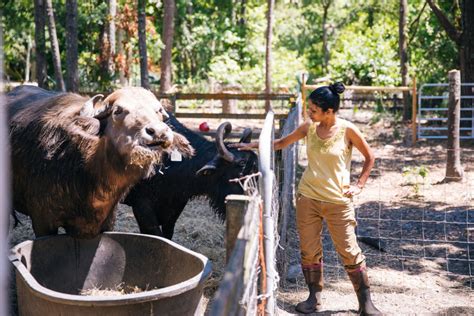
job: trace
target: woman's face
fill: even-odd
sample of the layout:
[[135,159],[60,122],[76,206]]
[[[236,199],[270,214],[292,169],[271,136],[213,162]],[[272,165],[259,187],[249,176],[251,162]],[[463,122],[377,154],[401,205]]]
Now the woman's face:
[[314,122],[321,122],[328,115],[332,113],[332,109],[328,109],[325,113],[323,109],[315,104],[310,100],[309,101],[309,106],[307,110],[308,117]]

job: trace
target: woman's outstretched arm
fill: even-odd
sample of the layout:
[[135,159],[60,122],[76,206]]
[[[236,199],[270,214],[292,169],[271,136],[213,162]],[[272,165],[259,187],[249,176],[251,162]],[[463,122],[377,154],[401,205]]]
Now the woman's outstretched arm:
[[[294,143],[303,138],[307,135],[308,131],[311,121],[309,120],[299,126],[298,128],[288,135],[284,137],[279,139],[275,139],[273,144],[275,150],[280,150]],[[258,148],[260,142],[253,142],[249,143],[238,143],[230,144],[229,147],[237,148],[240,150],[249,150],[253,149]]]

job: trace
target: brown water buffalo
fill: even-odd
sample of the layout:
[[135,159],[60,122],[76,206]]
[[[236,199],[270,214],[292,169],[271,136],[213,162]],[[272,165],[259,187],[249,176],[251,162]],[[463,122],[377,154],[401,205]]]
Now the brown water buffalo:
[[116,205],[129,188],[142,179],[152,175],[164,152],[179,151],[185,156],[191,156],[194,150],[185,137],[172,131],[162,120],[168,117],[160,103],[151,92],[141,88],[128,88],[117,90],[104,99],[99,95],[89,99],[76,94],[50,92],[33,86],[21,86],[7,94],[7,105],[9,109],[11,153],[13,176],[13,206],[15,210],[31,216],[35,236],[56,234],[59,227],[63,227],[69,235],[80,238],[91,238],[103,231],[113,229]]

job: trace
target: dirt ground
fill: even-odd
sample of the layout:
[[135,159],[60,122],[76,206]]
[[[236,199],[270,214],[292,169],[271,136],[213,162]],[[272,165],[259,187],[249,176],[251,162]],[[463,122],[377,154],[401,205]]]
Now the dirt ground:
[[[474,147],[472,143],[462,143],[462,162],[465,172],[464,179],[461,183],[435,184],[444,178],[446,155],[446,143],[442,141],[422,141],[413,147],[410,143],[409,127],[394,122],[393,118],[387,116],[374,124],[369,124],[371,115],[362,112],[356,113],[349,112],[341,114],[356,122],[366,135],[377,156],[376,165],[363,193],[355,199],[358,221],[358,234],[369,239],[369,245],[361,240],[360,244],[367,258],[374,302],[386,315],[474,315],[474,294],[473,289],[474,257]],[[176,226],[174,241],[207,256],[212,261],[213,271],[205,287],[206,301],[212,301],[225,267],[224,224],[216,218],[205,200],[195,200],[188,203]],[[324,310],[320,315],[352,315],[356,313],[357,302],[351,286],[332,248],[330,239],[325,234],[324,241],[326,272],[326,285],[323,295]],[[281,279],[277,300],[280,315],[296,314],[293,305],[306,298],[307,292],[299,265],[298,237],[294,227],[294,221],[290,221],[287,250],[288,274]],[[115,231],[138,232],[138,227],[130,208],[120,204]],[[29,220],[22,216],[23,225],[17,227],[10,234],[10,245],[34,238]],[[353,177],[357,176],[362,164],[360,155],[355,154],[353,166]],[[246,126],[261,127],[261,122],[234,123],[236,131]],[[300,170],[306,165],[303,147],[300,153]],[[187,125],[194,128],[200,123],[196,121],[187,121]],[[209,122],[214,129],[220,122]],[[420,170],[421,165],[428,169],[426,173]]]

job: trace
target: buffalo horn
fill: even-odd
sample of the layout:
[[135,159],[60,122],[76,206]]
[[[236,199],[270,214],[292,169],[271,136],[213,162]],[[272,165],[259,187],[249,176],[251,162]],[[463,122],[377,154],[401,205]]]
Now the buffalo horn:
[[242,136],[239,142],[240,143],[250,143],[252,135],[252,129],[248,128],[245,128],[242,134]]
[[224,139],[229,135],[232,129],[232,125],[228,122],[224,122],[218,127],[216,135],[216,143],[218,152],[221,157],[225,160],[229,162],[233,162],[234,160],[234,156],[226,147],[224,143]]
[[80,112],[80,115],[83,116],[89,117],[93,117],[96,115],[96,111],[94,107],[97,102],[101,101],[104,96],[105,95],[99,94],[98,94],[94,96],[87,101],[85,103],[83,107]]

